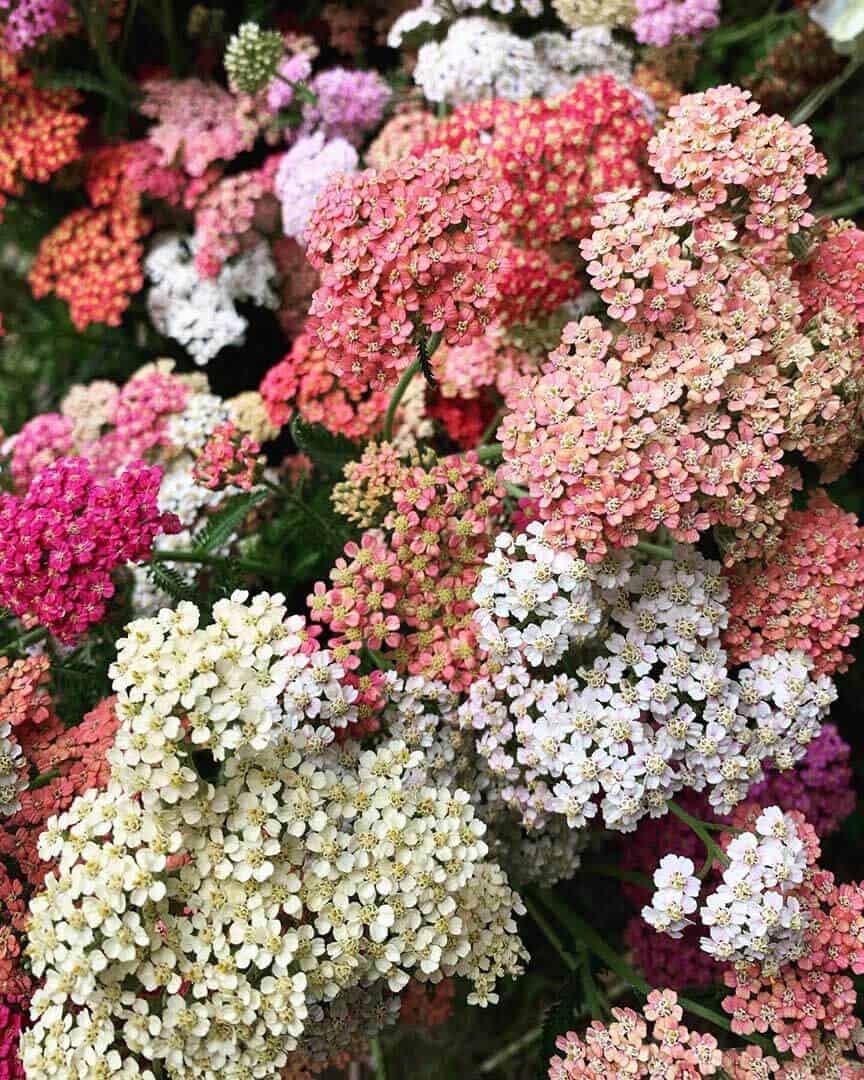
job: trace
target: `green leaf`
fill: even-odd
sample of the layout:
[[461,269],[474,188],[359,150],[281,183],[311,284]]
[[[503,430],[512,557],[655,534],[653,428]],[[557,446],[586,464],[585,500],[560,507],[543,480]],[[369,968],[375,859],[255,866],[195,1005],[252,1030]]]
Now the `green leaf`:
[[190,545],[191,549],[200,554],[208,554],[216,551],[230,541],[252,508],[266,499],[269,494],[266,489],[259,489],[235,496],[228,500],[222,509],[210,518],[194,535]]
[[341,472],[347,462],[358,459],[361,453],[361,447],[342,434],[334,434],[321,425],[308,423],[296,413],[290,424],[291,434],[298,449],[309,457],[315,465],[325,472]]
[[121,105],[128,105],[128,98],[114,86],[110,84],[103,79],[89,72],[77,70],[67,70],[54,72],[39,72],[36,78],[36,86],[47,89],[64,89],[69,88],[99,94]]
[[576,1011],[582,1004],[579,984],[577,980],[571,979],[566,986],[561,998],[547,1009],[543,1022],[538,1054],[537,1080],[548,1080],[550,1059],[557,1053],[556,1041],[557,1037],[572,1030]]
[[169,596],[177,603],[193,599],[195,591],[176,569],[160,562],[152,562],[147,565],[147,573],[154,585]]

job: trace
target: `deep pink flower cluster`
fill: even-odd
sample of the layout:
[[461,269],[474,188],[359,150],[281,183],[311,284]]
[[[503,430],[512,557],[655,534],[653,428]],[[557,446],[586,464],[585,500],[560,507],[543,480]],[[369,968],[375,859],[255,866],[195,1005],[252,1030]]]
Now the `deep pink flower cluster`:
[[763,558],[739,563],[729,574],[731,588],[729,624],[724,633],[724,643],[734,663],[743,663],[774,651],[801,649],[814,658],[816,671],[827,674],[845,670],[852,657],[847,648],[859,633],[857,621],[864,606],[864,531],[853,514],[842,511],[822,490],[810,497],[807,509],[788,513],[775,546],[770,547]]
[[73,642],[105,614],[107,601],[115,592],[110,573],[118,566],[148,558],[156,535],[179,531],[180,524],[174,515],[161,513],[156,505],[162,470],[136,462],[115,479],[99,483],[83,458],[61,459],[38,472],[24,496],[0,493],[0,602],[20,617],[43,624],[63,643]]
[[608,329],[594,317],[571,324],[540,375],[522,380],[511,391],[501,433],[508,480],[528,486],[536,514],[597,560],[608,548],[635,544],[639,534],[665,526],[675,538],[692,544],[710,526],[723,526],[727,562],[764,550],[788,509],[799,479],[786,456],[794,450],[820,466],[827,480],[848,469],[864,439],[864,384],[856,324],[828,307],[809,320],[789,275],[786,248],[774,241],[807,223],[805,181],[823,168],[805,129],[794,129],[785,120],[756,116],[745,92],[723,88],[683,99],[678,116],[651,141],[651,164],[680,192],[616,193],[600,196],[593,235],[581,243],[591,281],[620,329]]
[[55,460],[73,454],[87,459],[93,472],[101,479],[112,477],[123,467],[168,443],[167,426],[170,416],[182,411],[190,392],[190,386],[181,378],[157,367],[149,367],[134,375],[118,390],[111,384],[100,382],[87,387],[77,387],[61,404],[62,412],[39,415],[26,423],[15,437],[9,470],[19,494],[27,491],[36,473]]
[[[495,520],[503,508],[503,491],[473,453],[401,466],[385,443],[380,468],[376,468],[373,454],[367,453],[363,462],[346,468],[346,479],[381,526],[366,529],[359,543],[349,542],[330,573],[330,587],[319,581],[308,599],[310,618],[327,626],[332,636],[327,644],[337,661],[348,669],[358,667],[363,646],[380,652],[402,672],[446,680],[454,690],[467,688],[480,662],[473,617],[472,593],[495,530]],[[370,503],[369,486],[377,488]]]
[[240,431],[232,421],[225,421],[216,427],[198,455],[193,466],[192,475],[196,482],[212,490],[223,489],[230,486],[248,490],[252,487],[260,470],[260,445],[247,434]]
[[0,998],[0,1080],[24,1080],[25,1076],[24,1068],[18,1056],[18,1047],[21,1031],[25,1022],[25,1014],[21,1007],[13,1000]]
[[481,334],[495,313],[502,266],[497,256],[498,221],[508,190],[478,158],[436,151],[421,159],[409,158],[387,169],[337,177],[320,196],[307,231],[309,260],[322,274],[310,311],[312,329],[327,354],[328,367],[339,375],[346,390],[387,387],[414,358],[418,341],[439,332],[449,345],[462,344]]
[[[2,46],[14,54],[22,52],[35,46],[42,38],[52,34],[62,33],[67,26],[72,12],[71,6],[68,0],[0,0],[0,17],[3,23]],[[0,1080],[4,1080],[1,1071]]]
[[790,769],[782,771],[770,770],[765,779],[749,790],[748,798],[764,807],[776,805],[785,810],[796,810],[804,816],[821,838],[827,836],[838,828],[842,821],[854,811],[856,799],[852,769],[850,763],[851,749],[833,724],[825,724],[820,733],[808,746],[805,756]]
[[827,226],[824,239],[811,252],[808,261],[799,268],[796,274],[805,311],[809,315],[816,314],[822,307],[829,306],[840,312],[853,316],[859,327],[864,331],[864,231],[854,227],[850,222],[837,222]]

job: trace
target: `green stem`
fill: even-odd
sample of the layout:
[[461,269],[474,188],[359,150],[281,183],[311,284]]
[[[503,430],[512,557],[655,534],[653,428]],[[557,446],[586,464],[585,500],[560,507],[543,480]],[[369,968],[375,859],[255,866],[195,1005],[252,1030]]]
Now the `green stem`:
[[530,497],[530,493],[526,488],[506,482],[503,485],[508,495],[515,498],[526,498]]
[[726,46],[759,34],[777,25],[790,20],[790,16],[794,17],[797,13],[782,12],[782,13],[769,12],[769,13],[754,21],[743,26],[724,28],[707,35],[704,40],[704,45],[708,47]]
[[48,784],[53,779],[60,775],[60,767],[55,767],[38,775],[29,782],[29,790],[35,790]]
[[222,556],[211,553],[202,553],[188,550],[164,551],[157,550],[152,553],[152,562],[176,562],[215,566],[230,565],[247,572],[270,576],[274,575],[274,567],[269,564],[260,561],[236,558],[232,556]]
[[529,914],[547,939],[559,955],[567,968],[571,971],[575,972],[579,970],[579,962],[565,947],[563,941],[537,904],[528,896],[523,895],[522,899]]
[[494,436],[504,414],[504,407],[498,409],[490,422],[485,429],[480,440],[480,446],[490,443]]
[[485,1060],[480,1066],[479,1072],[483,1074],[495,1071],[503,1064],[522,1050],[539,1040],[542,1035],[542,1026],[539,1025],[530,1029],[517,1039],[510,1043],[494,1055]]
[[671,799],[667,805],[670,812],[690,827],[693,832],[698,836],[710,857],[700,872],[700,876],[707,872],[716,857],[724,866],[728,866],[730,861],[728,857],[711,836],[705,823],[691,815]]
[[50,635],[46,627],[38,626],[20,635],[15,639],[2,647],[3,654],[12,649],[16,651],[21,652],[31,645],[46,639]]
[[790,122],[795,125],[804,123],[858,71],[864,63],[864,54],[852,57],[840,73],[809,96],[790,117]]
[[372,1056],[376,1080],[387,1080],[387,1074],[385,1060],[379,1037],[376,1036],[371,1039],[369,1044]]
[[658,544],[649,541],[639,540],[635,546],[637,550],[655,557],[663,559],[675,559],[676,555],[673,549],[667,546]]
[[181,65],[179,47],[174,16],[174,9],[173,0],[161,0],[160,9],[160,27],[168,48],[169,60],[172,75],[176,77],[180,74]]
[[503,448],[501,444],[497,443],[478,447],[475,452],[477,453],[478,457],[481,462],[490,462],[500,460],[503,455]]
[[382,439],[386,442],[392,442],[393,425],[397,409],[411,381],[421,370],[420,360],[416,359],[404,371],[392,394],[387,410],[382,431]]
[[856,214],[859,210],[864,209],[864,194],[858,196],[832,206],[821,209],[816,212],[816,217],[820,219],[829,218],[844,218]]
[[[575,940],[579,941],[598,957],[605,965],[636,991],[647,996],[653,989],[647,981],[626,963],[610,945],[584,920],[574,912],[552,892],[547,890],[539,894],[543,902],[569,929]],[[731,1022],[723,1015],[689,998],[678,994],[678,1004],[686,1011],[701,1018],[726,1031],[731,1031]],[[753,1035],[744,1037],[766,1050],[772,1049],[771,1041]]]

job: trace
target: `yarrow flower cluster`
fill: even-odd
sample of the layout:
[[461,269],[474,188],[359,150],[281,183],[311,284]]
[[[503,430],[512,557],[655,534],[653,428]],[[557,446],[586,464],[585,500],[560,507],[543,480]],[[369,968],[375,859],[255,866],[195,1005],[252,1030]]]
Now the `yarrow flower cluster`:
[[774,545],[770,547],[763,558],[740,563],[730,573],[730,622],[724,634],[724,644],[734,661],[743,662],[779,649],[801,649],[813,658],[815,670],[828,674],[845,670],[852,657],[847,648],[859,633],[857,621],[864,604],[864,531],[853,514],[843,512],[822,492],[813,493],[806,509],[789,512]]
[[413,360],[417,343],[432,334],[442,334],[447,344],[459,344],[478,336],[495,313],[501,265],[495,254],[499,217],[509,191],[478,158],[437,151],[378,172],[369,170],[354,177],[336,177],[320,196],[307,230],[307,256],[321,275],[321,284],[313,297],[310,326],[328,356],[328,366],[341,378],[346,389],[387,386]]
[[[770,806],[757,816],[753,830],[740,833],[728,842],[720,883],[707,895],[699,908],[699,918],[709,933],[701,939],[701,948],[719,961],[757,962],[763,970],[778,970],[781,965],[802,955],[807,916],[794,892],[803,882],[809,855],[792,816]],[[655,890],[650,906],[643,909],[643,917],[659,932],[679,936],[696,910],[701,888],[692,860],[668,854],[654,873]]]
[[162,472],[140,463],[131,465],[114,481],[98,482],[82,459],[66,458],[40,471],[24,496],[0,493],[0,602],[18,615],[45,625],[61,642],[75,642],[91,624],[102,619],[114,588],[110,573],[119,565],[148,558],[157,535],[179,531],[179,523],[173,515],[158,512],[156,501]]
[[277,271],[266,244],[257,244],[223,266],[216,277],[203,277],[196,265],[197,248],[194,238],[185,238],[179,234],[163,233],[154,243],[144,261],[144,269],[152,284],[147,295],[148,312],[157,330],[182,344],[198,364],[205,365],[227,346],[242,344],[248,323],[235,306],[237,301],[251,299],[257,306],[276,307],[278,300],[270,285]]
[[334,67],[320,72],[310,80],[309,89],[315,100],[306,104],[303,111],[304,130],[320,132],[328,142],[334,139],[343,140],[354,146],[359,146],[369,132],[378,126],[391,95],[390,88],[377,72],[356,70]]
[[334,177],[356,173],[359,158],[351,143],[340,137],[329,139],[320,130],[311,135],[301,136],[280,159],[274,179],[274,191],[281,203],[283,232],[303,245],[314,206],[320,194]]
[[[509,480],[529,487],[533,512],[597,559],[610,547],[634,544],[639,533],[665,526],[676,539],[693,543],[705,529],[719,524],[727,562],[757,554],[776,535],[800,478],[785,455],[796,451],[820,466],[826,480],[840,475],[854,459],[864,434],[857,327],[830,307],[807,320],[777,241],[810,221],[804,180],[824,168],[807,131],[777,118],[760,117],[745,93],[726,87],[683,99],[651,144],[651,164],[676,193],[658,191],[639,197],[623,192],[602,196],[594,233],[581,244],[591,282],[622,329],[613,332],[591,317],[565,328],[561,343],[539,376],[523,380],[513,388],[500,433]],[[727,189],[733,175],[742,205],[743,224],[732,217]],[[786,149],[781,158],[773,156],[777,142]]]
[[432,455],[405,466],[386,444],[368,451],[360,462],[346,470],[347,481],[338,491],[337,509],[371,524],[357,543],[349,541],[330,574],[331,588],[319,581],[308,599],[310,618],[329,627],[330,647],[341,663],[356,667],[363,647],[379,651],[402,672],[446,680],[456,689],[466,689],[478,664],[476,630],[471,599],[489,543],[489,534],[503,509],[503,491],[473,453],[437,459]]
[[209,489],[216,490],[232,486],[249,491],[254,484],[261,465],[260,445],[247,434],[239,430],[236,424],[231,421],[225,421],[217,426],[197,457],[192,470],[193,479]]
[[[464,975],[475,985],[470,1001],[494,1002],[496,980],[519,971],[524,955],[512,918],[522,908],[496,864],[485,861],[484,826],[475,818],[466,793],[431,787],[422,779],[422,755],[393,740],[367,752],[355,744],[336,753],[328,747],[328,730],[289,722],[279,702],[303,649],[302,620],[287,620],[282,597],[239,593],[214,605],[212,624],[204,628],[193,604],[129,625],[112,669],[120,722],[107,791],[85,795],[50,825],[39,842],[42,855],[60,862],[31,906],[30,961],[45,983],[33,996],[34,1025],[22,1038],[22,1061],[30,1074],[66,1076],[98,1068],[104,1076],[148,1075],[148,1066],[166,1061],[190,1076],[215,1079],[228,1066],[277,1080],[292,1051],[339,1017],[339,999],[355,987],[377,984],[393,996],[413,978]],[[203,783],[198,771],[202,753],[223,764],[216,782]]]
[[285,52],[282,36],[278,32],[264,30],[255,22],[247,22],[242,24],[227,44],[223,60],[230,87],[234,92],[253,95],[268,85],[276,72]]
[[[490,673],[475,679],[459,712],[463,725],[475,733],[478,750],[507,785],[503,794],[528,827],[539,828],[553,815],[563,814],[572,828],[582,829],[599,813],[608,828],[631,832],[643,816],[666,814],[669,799],[684,788],[708,791],[711,805],[725,813],[743,799],[769,760],[786,769],[803,755],[836,693],[828,680],[813,673],[811,660],[801,653],[781,653],[758,659],[732,676],[720,643],[728,591],[717,566],[692,551],[678,548],[673,559],[647,564],[620,555],[592,565],[555,546],[536,524],[528,534],[500,537],[474,592],[478,626]],[[573,646],[590,649],[581,665]]]

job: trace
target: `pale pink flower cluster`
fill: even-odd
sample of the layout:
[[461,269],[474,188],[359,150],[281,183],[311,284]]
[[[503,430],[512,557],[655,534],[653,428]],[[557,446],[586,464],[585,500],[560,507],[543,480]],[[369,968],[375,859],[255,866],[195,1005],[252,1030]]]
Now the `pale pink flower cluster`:
[[601,197],[592,235],[581,243],[592,285],[600,293],[613,327],[589,317],[565,327],[561,343],[539,375],[522,378],[508,394],[509,412],[501,427],[506,479],[528,486],[535,514],[599,560],[609,547],[634,544],[640,534],[664,527],[677,539],[691,544],[709,527],[722,526],[727,562],[753,554],[779,526],[799,479],[787,455],[794,451],[820,467],[825,480],[836,478],[853,462],[864,439],[864,388],[856,323],[827,306],[808,319],[787,265],[786,236],[809,223],[806,178],[821,173],[824,163],[811,146],[809,132],[780,119],[759,116],[745,91],[723,87],[683,99],[673,119],[651,142],[651,165],[675,191],[617,191]]

